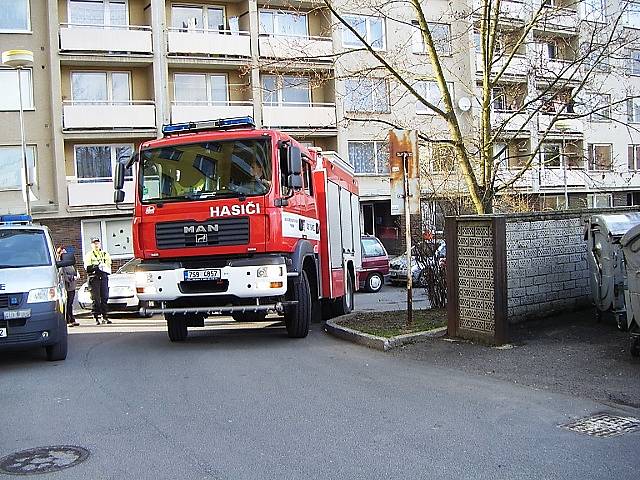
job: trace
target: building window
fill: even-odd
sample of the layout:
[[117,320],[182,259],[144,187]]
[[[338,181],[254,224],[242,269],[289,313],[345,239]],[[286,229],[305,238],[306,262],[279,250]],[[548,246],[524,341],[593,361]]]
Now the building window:
[[117,26],[126,26],[129,24],[127,2],[124,0],[69,0],[68,6],[69,10],[68,15],[69,23],[76,25]]
[[581,2],[582,6],[583,18],[589,21],[604,22],[606,17],[606,0],[584,0]]
[[225,16],[225,9],[220,6],[178,6],[174,5],[171,9],[171,24],[173,28],[183,32],[198,31],[206,31],[213,32],[224,31],[226,27]]
[[262,75],[263,104],[269,106],[311,106],[311,93],[309,79],[305,77],[291,76]]
[[541,197],[541,208],[543,211],[562,210],[567,208],[565,198],[563,195],[545,195]]
[[[422,96],[426,100],[440,109],[444,109],[444,103],[437,81],[427,80],[417,82],[414,87],[418,94]],[[421,114],[435,114],[435,112],[425,106],[422,102],[416,100],[416,113]],[[453,83],[447,82],[448,89],[451,96],[454,97]]]
[[454,148],[449,145],[433,145],[431,149],[432,156],[431,169],[434,172],[451,172],[456,167],[456,158]]
[[127,105],[131,103],[131,99],[130,76],[129,72],[71,72],[72,98],[73,102],[95,104]]
[[28,69],[16,70],[0,69],[0,111],[16,111],[20,109],[19,100],[19,95],[18,72],[20,72],[20,77],[22,84],[22,101],[23,109],[28,110],[34,109],[32,75],[32,70]]
[[30,31],[31,27],[30,21],[29,0],[9,0],[0,2],[0,32],[21,32]]
[[612,144],[588,144],[588,170],[612,170]]
[[389,112],[389,100],[387,84],[386,80],[382,79],[368,78],[358,77],[360,78],[349,78],[345,80],[345,88],[346,92],[345,105],[346,112]]
[[260,21],[260,33],[270,35],[298,36],[307,37],[308,33],[307,15],[302,13],[273,10],[261,10],[259,15]]
[[[640,2],[631,1],[627,1],[625,10],[626,14],[626,26],[634,28],[640,28]],[[624,5],[624,2],[621,2],[622,6]]]
[[[449,24],[428,22],[428,26],[436,52],[442,55],[451,55],[452,51],[451,32],[451,28]],[[423,38],[423,33],[417,21],[411,21],[414,28],[412,42],[413,53],[426,53],[426,47]]]
[[526,166],[527,163],[530,159],[530,149],[528,140],[524,140],[520,141],[516,141],[514,147],[508,151],[508,165],[509,169],[520,169]]
[[[365,16],[359,15],[346,15],[342,18],[375,50],[385,50],[386,46],[385,31],[385,26],[384,19],[380,17]],[[362,43],[347,27],[343,26],[342,31],[342,43],[344,47],[361,47]]]
[[228,96],[227,77],[223,74],[180,74],[176,73],[174,76],[174,103],[184,105],[220,105],[224,106],[228,104]]
[[627,193],[627,206],[639,206],[640,204],[640,192],[631,192]]
[[610,208],[612,205],[612,194],[601,194],[595,193],[597,194],[587,194],[587,208]]
[[[9,190],[21,190],[22,186],[22,173],[23,163],[21,146],[9,145],[2,145],[0,148],[0,171],[3,173],[0,176],[0,191]],[[32,173],[35,171],[36,159],[36,147],[32,145],[27,145],[26,151],[27,161],[31,173],[30,175],[32,183],[36,183],[37,176]]]
[[628,122],[633,123],[640,123],[640,99],[627,99],[627,116]]
[[553,41],[547,41],[545,42],[539,42],[534,44],[537,60],[543,62],[549,60],[553,60],[558,58],[558,49],[557,44]]
[[632,144],[628,146],[628,169],[634,171],[640,170],[640,144]]
[[589,119],[590,122],[611,122],[611,95],[607,94],[589,94],[587,98],[587,111],[590,112]]
[[583,164],[579,146],[573,143],[564,143],[546,142],[548,143],[543,143],[541,149],[542,161],[545,168],[558,168],[562,167],[571,168],[582,168]]
[[133,255],[131,220],[127,219],[116,219],[88,220],[81,223],[82,236],[83,256],[92,249],[91,242],[91,238],[99,238],[103,246],[103,249],[107,251],[113,259],[120,259],[131,258]]
[[[112,174],[115,170],[116,162],[125,163],[129,160],[133,153],[133,145],[126,144],[122,145],[74,145],[74,152],[75,175],[79,183],[87,183],[110,182],[112,179]],[[125,172],[125,179],[132,180],[132,171],[130,169]]]
[[629,50],[629,71],[631,75],[640,75],[640,50]]
[[380,175],[389,173],[389,155],[387,142],[381,141],[348,141],[348,147],[349,161],[354,167],[356,174],[371,174]]

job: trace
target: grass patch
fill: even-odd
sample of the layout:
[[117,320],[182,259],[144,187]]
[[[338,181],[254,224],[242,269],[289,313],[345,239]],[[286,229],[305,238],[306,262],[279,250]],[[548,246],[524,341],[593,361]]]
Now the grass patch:
[[447,325],[447,314],[446,309],[429,309],[413,311],[413,323],[411,328],[405,329],[406,319],[406,310],[385,312],[361,312],[357,313],[345,320],[338,320],[336,324],[368,334],[389,338],[397,335],[421,332],[427,331]]

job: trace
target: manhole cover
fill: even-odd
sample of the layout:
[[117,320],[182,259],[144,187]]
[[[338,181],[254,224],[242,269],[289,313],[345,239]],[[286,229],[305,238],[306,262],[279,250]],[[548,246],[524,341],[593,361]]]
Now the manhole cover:
[[21,451],[7,456],[0,459],[0,473],[19,475],[28,475],[55,472],[77,465],[87,459],[89,455],[89,451],[81,447],[75,446],[61,445],[63,446],[54,446],[42,447]]
[[640,420],[630,417],[624,417],[602,413],[587,417],[559,426],[572,431],[602,438],[612,437],[640,430]]

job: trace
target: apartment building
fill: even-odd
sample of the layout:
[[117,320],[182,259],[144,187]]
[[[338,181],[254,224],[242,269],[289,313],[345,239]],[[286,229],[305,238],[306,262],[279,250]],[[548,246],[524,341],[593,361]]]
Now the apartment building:
[[[28,158],[34,169],[33,215],[50,225],[59,240],[87,250],[90,237],[98,235],[115,258],[131,257],[130,209],[118,210],[112,202],[112,177],[116,163],[124,161],[145,140],[156,137],[164,123],[252,114],[258,125],[286,130],[306,144],[337,152],[354,166],[360,182],[364,231],[378,235],[391,247],[399,235],[395,217],[391,217],[386,136],[390,124],[419,129],[432,139],[447,136],[446,123],[412,97],[362,49],[359,40],[335,20],[321,0],[262,0],[217,1],[209,0],[10,0],[0,12],[0,50],[22,48],[34,51],[34,67],[22,72]],[[640,137],[630,125],[640,122],[640,101],[631,101],[587,118],[569,118],[545,140],[538,163],[514,185],[517,192],[531,194],[539,208],[562,208],[566,194],[572,207],[640,204]],[[494,118],[508,117],[519,137],[505,144],[504,176],[518,171],[518,152],[530,150],[545,115],[522,127],[510,112],[545,76],[532,76],[530,65],[542,57],[545,68],[560,68],[579,44],[579,23],[612,5],[588,0],[588,10],[578,3],[544,0],[558,15],[531,32],[532,42],[516,55],[503,84],[495,89]],[[346,18],[377,50],[400,61],[414,88],[438,105],[441,98],[411,10],[391,3],[383,13],[345,2],[340,7]],[[431,1],[428,20],[447,70],[451,72],[451,86],[457,106],[474,97],[478,76],[473,15],[462,22],[448,1]],[[0,68],[0,169],[0,213],[24,211],[20,187],[20,137],[17,109],[17,72]],[[431,212],[442,193],[465,190],[448,150],[434,144],[426,146],[423,157],[425,211]],[[505,51],[509,48],[508,36],[519,29],[536,4],[504,0],[501,24],[505,31]],[[628,50],[630,62],[612,58],[611,69],[624,69],[625,85],[640,87],[640,50]],[[640,9],[631,3],[625,15],[625,29],[640,28]],[[474,106],[463,126],[466,136],[473,136]],[[610,95],[615,96],[622,88],[611,78]],[[127,198],[132,199],[133,180],[126,182]]]

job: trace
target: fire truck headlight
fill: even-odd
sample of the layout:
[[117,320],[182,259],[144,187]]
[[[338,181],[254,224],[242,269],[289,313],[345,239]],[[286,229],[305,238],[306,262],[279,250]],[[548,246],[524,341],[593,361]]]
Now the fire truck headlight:
[[274,265],[266,266],[258,268],[257,273],[258,278],[281,277],[284,275],[283,268],[285,267]]

